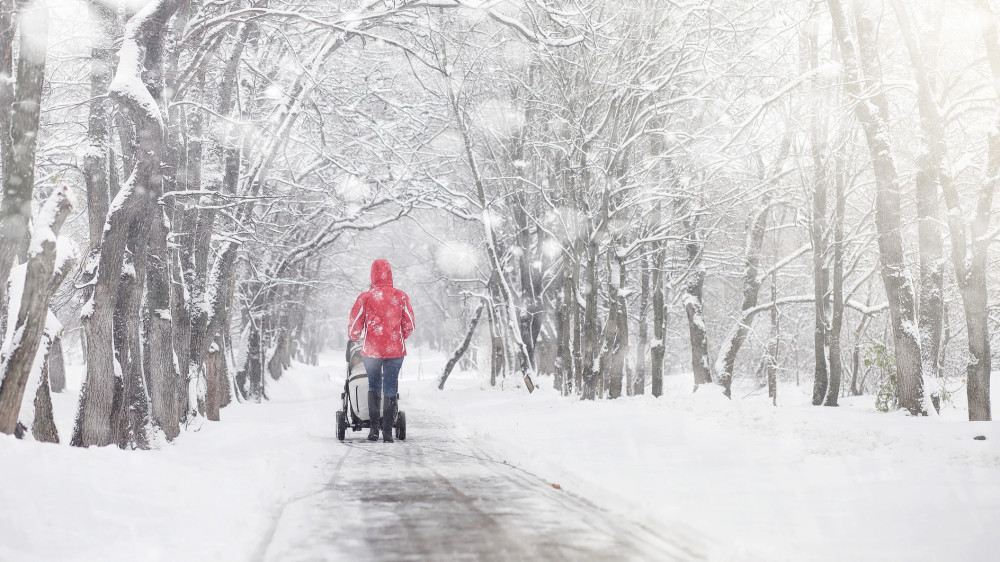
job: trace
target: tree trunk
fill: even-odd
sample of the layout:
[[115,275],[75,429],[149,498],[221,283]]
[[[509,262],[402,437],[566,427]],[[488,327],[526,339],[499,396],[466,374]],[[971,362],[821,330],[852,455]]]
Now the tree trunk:
[[55,339],[51,347],[49,357],[47,364],[49,385],[52,393],[62,393],[66,387],[66,381],[64,361],[62,346],[62,338],[60,333]]
[[99,243],[109,208],[110,196],[110,177],[112,161],[111,138],[109,133],[110,115],[106,96],[111,80],[115,57],[114,44],[117,13],[112,6],[96,1],[89,1],[88,7],[95,31],[91,52],[90,97],[87,140],[89,144],[83,159],[84,177],[86,185],[89,228],[89,251],[94,250]]
[[[34,183],[36,142],[39,125],[47,47],[49,19],[47,6],[39,0],[23,4],[16,12],[21,29],[30,29],[30,33],[21,33],[16,81],[12,94],[7,85],[0,88],[0,101],[5,102],[0,108],[0,112],[7,114],[0,123],[5,126],[0,132],[0,154],[2,161],[2,181],[3,197],[0,201],[0,314],[6,319],[7,281],[14,263],[19,256],[23,259],[31,215],[31,205]],[[0,23],[8,26],[0,35],[3,43],[0,47],[0,65],[10,70],[11,62],[6,58],[12,55],[8,41],[13,41],[13,25],[0,19]],[[0,322],[0,327],[6,327],[6,322]],[[0,7],[6,9],[14,7],[7,5]]]
[[[771,329],[772,333],[768,349],[766,368],[766,373],[768,392],[768,396],[771,401],[772,405],[777,406],[777,376],[778,356],[780,340],[780,331],[778,306],[773,306],[770,312]],[[772,302],[777,302],[777,271],[771,277],[771,296]]]
[[638,325],[638,353],[635,376],[630,393],[635,396],[645,394],[645,388],[647,377],[648,356],[649,352],[648,318],[650,295],[650,281],[649,260],[645,253],[640,259],[640,295]]
[[[810,136],[813,169],[812,202],[809,233],[813,251],[814,317],[813,341],[814,367],[812,405],[822,405],[829,386],[829,369],[827,349],[828,316],[827,311],[828,299],[827,294],[830,283],[829,270],[826,265],[827,255],[827,200],[829,179],[826,116],[820,114],[823,109],[818,97],[814,96],[810,104],[812,108]],[[802,72],[815,70],[819,65],[818,25],[811,21],[802,37],[802,55],[799,68]]]
[[606,351],[603,371],[608,379],[608,398],[612,399],[620,397],[623,389],[622,385],[625,368],[629,337],[628,330],[628,323],[627,302],[622,292],[627,280],[626,270],[623,259],[615,250],[616,245],[613,241],[608,259],[612,266],[609,281],[609,314],[608,321],[605,331],[605,343]]
[[54,421],[54,415],[49,382],[48,355],[47,353],[42,368],[41,381],[34,399],[34,414],[31,426],[32,435],[37,442],[59,443],[58,431]]
[[687,279],[685,285],[684,307],[687,315],[694,377],[695,391],[700,385],[712,383],[711,365],[710,367],[707,332],[704,317],[704,308],[703,289],[706,272],[702,260],[703,243],[698,232],[699,217],[697,211],[691,210],[684,220],[684,243],[687,254]]
[[168,227],[164,222],[163,210],[155,203],[148,218],[150,233],[149,253],[146,268],[146,321],[145,325],[146,357],[148,364],[147,376],[152,420],[164,433],[168,441],[176,438],[180,432],[180,411],[178,401],[178,389],[181,379],[175,368],[175,359],[182,361],[183,355],[176,354],[173,345],[169,253],[167,246]]
[[[99,253],[97,276],[93,286],[93,293],[83,317],[88,346],[87,374],[72,444],[81,446],[106,445],[112,442],[114,433],[110,424],[116,374],[113,331],[115,300],[119,288],[127,244],[135,223],[140,223],[150,208],[155,208],[156,200],[162,192],[161,163],[166,152],[163,110],[157,105],[162,103],[162,44],[167,22],[179,4],[179,0],[157,0],[147,5],[131,19],[124,39],[118,68],[109,88],[112,97],[126,109],[137,131],[138,148],[134,167],[128,180],[115,197],[98,249]],[[141,91],[134,87],[141,76],[145,88]]]
[[595,239],[591,236],[591,241],[588,243],[586,253],[587,260],[584,274],[586,276],[583,288],[585,307],[582,334],[582,377],[580,390],[582,400],[592,400],[598,397],[599,374],[598,367],[595,363],[598,354],[597,339],[600,332],[597,315],[598,292],[597,279],[597,257],[598,249]]
[[754,216],[749,226],[745,248],[745,263],[743,281],[743,300],[741,308],[741,316],[735,328],[720,352],[717,368],[719,383],[723,386],[725,395],[731,398],[731,386],[736,359],[739,351],[746,339],[752,324],[753,317],[746,318],[747,311],[756,307],[759,299],[759,290],[765,277],[760,274],[761,251],[767,227],[767,217],[770,211],[770,197],[765,195],[761,203],[761,207]]
[[4,357],[0,358],[0,432],[11,434],[15,429],[28,382],[40,345],[48,313],[49,299],[65,276],[68,271],[67,263],[56,264],[56,236],[71,210],[67,187],[63,187],[54,192],[37,217],[26,264],[23,283],[18,286],[12,283],[13,291],[21,291],[17,317],[13,332],[15,340],[11,341]]
[[916,177],[918,233],[920,264],[920,278],[919,321],[923,367],[925,373],[939,375],[939,366],[937,359],[939,354],[943,322],[943,243],[939,228],[938,206],[939,188],[944,170],[944,162],[947,152],[944,120],[940,114],[920,46],[918,36],[905,9],[899,0],[894,0],[893,4],[914,72],[916,84],[922,146],[918,160],[919,167]]
[[475,311],[467,329],[462,343],[447,363],[443,372],[438,381],[438,389],[442,391],[452,370],[467,350],[470,344],[476,328],[486,304],[485,301],[480,303]]
[[842,356],[842,343],[841,339],[844,311],[843,277],[844,247],[844,217],[846,210],[845,176],[846,172],[843,165],[843,158],[837,156],[837,162],[835,184],[835,211],[833,235],[834,239],[834,255],[832,287],[833,296],[831,324],[827,333],[827,343],[829,354],[829,384],[824,399],[823,406],[837,406],[840,393],[843,375]]
[[491,303],[489,316],[490,324],[491,346],[491,366],[490,385],[496,387],[497,379],[503,377],[504,365],[504,350],[502,337],[500,335],[501,328],[498,324],[496,317],[495,307]]
[[[120,368],[120,395],[116,397],[115,406],[112,411],[111,423],[117,445],[121,448],[147,449],[149,445],[147,430],[150,420],[149,416],[147,383],[145,375],[148,357],[143,355],[140,319],[142,312],[142,301],[145,285],[149,231],[137,221],[133,224],[128,239],[128,249],[114,313],[114,340],[116,355]],[[141,323],[149,323],[148,318]]]
[[652,302],[653,322],[653,342],[650,349],[651,361],[651,392],[654,397],[660,397],[663,392],[663,363],[665,351],[666,326],[667,322],[665,311],[664,278],[663,268],[665,259],[664,250],[657,249],[653,262],[654,269],[651,281],[653,286]]
[[[987,276],[990,240],[987,235],[1000,166],[1000,135],[995,126],[988,135],[988,152],[986,172],[978,193],[976,208],[971,227],[971,244],[966,238],[966,226],[955,187],[944,174],[941,178],[941,185],[948,211],[948,225],[951,236],[952,260],[965,311],[969,352],[966,370],[969,421],[991,421],[990,379],[992,362],[988,316],[988,295]],[[987,16],[983,33],[995,94],[1000,98],[1000,38],[991,5],[987,0],[976,0],[976,8]]]
[[889,305],[896,359],[899,404],[913,415],[927,414],[923,385],[920,343],[916,313],[915,294],[911,276],[904,260],[901,231],[899,186],[887,124],[888,104],[884,93],[872,20],[864,12],[860,2],[855,3],[860,59],[854,48],[849,25],[839,0],[828,0],[835,31],[840,47],[846,76],[843,86],[852,98],[862,98],[861,85],[866,84],[864,97],[870,102],[854,104],[855,115],[864,130],[874,170],[876,189],[876,224],[881,265],[881,275]]
[[205,404],[205,417],[210,421],[220,421],[221,393],[222,379],[219,362],[216,357],[220,354],[217,346],[213,345],[209,350],[205,365],[205,379],[206,383]]

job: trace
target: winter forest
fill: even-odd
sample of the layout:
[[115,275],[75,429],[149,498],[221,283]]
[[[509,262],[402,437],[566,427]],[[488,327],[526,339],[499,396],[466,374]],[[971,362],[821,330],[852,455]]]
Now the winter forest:
[[[400,381],[401,408],[409,406],[410,447],[455,423],[500,452],[474,455],[517,465],[561,491],[555,477],[613,514],[648,501],[677,507],[638,507],[643,523],[614,532],[613,559],[919,559],[885,544],[930,539],[859,530],[859,550],[822,551],[820,538],[781,543],[763,527],[737,531],[747,513],[714,517],[728,505],[710,490],[727,472],[697,489],[713,498],[701,524],[675,488],[599,491],[616,470],[635,465],[637,481],[672,468],[700,483],[697,466],[678,465],[676,440],[615,462],[582,453],[584,427],[601,448],[617,439],[603,432],[641,426],[647,438],[627,437],[639,449],[686,424],[735,432],[795,425],[813,460],[820,440],[861,455],[871,437],[879,468],[935,456],[945,460],[916,470],[872,515],[851,503],[853,525],[882,515],[909,518],[934,470],[950,483],[938,500],[983,494],[975,505],[955,504],[966,539],[944,532],[926,560],[990,560],[1000,543],[985,536],[1000,520],[1000,449],[991,416],[992,357],[1000,334],[1000,223],[993,209],[1000,172],[1000,3],[977,0],[0,0],[0,433],[0,482],[28,478],[43,465],[82,467],[66,490],[139,467],[159,483],[229,478],[238,468],[188,474],[169,463],[211,456],[245,425],[263,452],[280,419],[314,414],[296,401],[329,393],[303,431],[330,437],[343,380],[347,316],[375,258],[387,258],[417,318]],[[343,559],[290,549],[312,543],[287,535],[287,508],[259,551],[201,550],[190,559]],[[79,516],[94,500],[53,499],[50,509],[21,507],[38,498],[0,492],[0,525],[35,536],[10,521],[65,507]],[[0,559],[109,559],[99,545],[71,554],[25,541],[0,549]],[[543,461],[544,442],[510,432],[569,434],[569,459]],[[537,559],[609,559],[600,552],[535,551]],[[293,459],[323,459],[344,447],[328,440]],[[353,473],[323,493],[375,485]],[[692,527],[683,538],[664,535],[662,521],[683,520]],[[713,524],[731,531],[735,550],[714,546]],[[825,463],[802,490],[834,481]],[[717,451],[698,462],[743,463]],[[776,516],[791,526],[805,502]],[[233,498],[226,513],[260,510]],[[120,557],[144,542],[137,530]],[[115,456],[83,454],[111,444]],[[450,559],[440,551],[423,551],[422,559]]]

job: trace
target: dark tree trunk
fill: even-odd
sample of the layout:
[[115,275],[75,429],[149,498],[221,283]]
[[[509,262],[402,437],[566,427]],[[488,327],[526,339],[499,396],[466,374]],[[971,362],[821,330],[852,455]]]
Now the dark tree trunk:
[[[163,99],[162,51],[163,35],[168,21],[179,5],[179,0],[156,0],[139,14],[139,25],[133,26],[124,39],[123,56],[115,78],[110,86],[111,96],[127,111],[136,131],[136,160],[129,179],[116,196],[98,247],[99,257],[97,275],[87,313],[83,322],[88,343],[87,377],[82,394],[73,443],[80,446],[107,445],[118,435],[125,433],[111,426],[116,379],[113,329],[115,302],[123,272],[122,268],[129,239],[136,231],[132,225],[139,224],[142,229],[149,229],[143,220],[162,192],[162,162],[166,153],[163,111],[158,107],[151,107],[132,86],[141,75],[147,91],[144,93],[160,105]],[[142,254],[147,248],[132,245]],[[137,401],[138,389],[132,389]]]
[[68,197],[68,187],[55,190],[37,219],[35,236],[39,239],[33,240],[26,269],[19,309],[15,318],[14,333],[21,331],[20,342],[14,342],[7,355],[0,363],[0,432],[10,434],[14,432],[18,422],[20,410],[32,367],[41,344],[48,312],[49,299],[70,269],[64,263],[60,269],[56,269],[56,235],[72,209]]
[[260,319],[251,318],[249,326],[249,334],[247,342],[247,359],[242,371],[248,386],[246,394],[249,399],[259,403],[263,398],[263,344],[261,330],[259,323]]
[[[151,412],[154,423],[163,430],[167,439],[172,440],[178,436],[180,431],[178,388],[181,384],[181,379],[175,368],[172,328],[171,291],[170,283],[169,254],[166,241],[168,228],[164,222],[163,210],[158,205],[153,205],[148,220],[150,231],[149,253],[146,268],[146,315],[145,332],[148,383]],[[176,355],[181,362],[183,355]]]
[[684,307],[687,315],[694,377],[695,391],[701,384],[708,384],[713,381],[709,357],[708,340],[704,316],[704,308],[703,289],[706,272],[702,260],[703,243],[699,235],[698,228],[699,218],[696,211],[689,210],[684,222],[685,231],[684,242],[687,255],[687,276],[685,287]]
[[66,381],[64,361],[62,346],[62,336],[57,336],[52,344],[49,354],[49,359],[47,364],[49,385],[52,393],[60,393],[64,391],[66,387]]
[[598,325],[597,310],[598,297],[596,267],[598,248],[593,237],[587,247],[587,261],[585,267],[584,299],[585,305],[582,335],[582,356],[583,360],[581,385],[580,390],[582,400],[592,400],[598,397],[599,375],[595,361],[598,352],[597,339],[600,332]]
[[32,435],[37,442],[59,443],[58,431],[54,421],[54,417],[49,380],[48,357],[46,357],[41,376],[41,381],[34,399],[34,414],[31,429]]
[[665,351],[666,326],[667,322],[665,311],[665,292],[664,288],[665,282],[663,268],[665,259],[663,249],[658,249],[653,260],[654,269],[651,281],[653,286],[652,302],[653,322],[653,342],[650,349],[651,361],[651,392],[653,396],[658,397],[662,395],[663,389],[663,363]]
[[627,302],[621,291],[625,286],[627,278],[625,266],[621,257],[614,250],[614,242],[608,258],[612,265],[611,278],[608,288],[609,292],[609,305],[610,309],[607,325],[605,329],[605,350],[602,365],[602,371],[608,382],[608,398],[614,399],[620,397],[623,389],[622,385],[628,347],[628,325]]
[[840,393],[843,375],[842,356],[842,343],[841,339],[844,311],[843,277],[844,247],[844,217],[846,210],[845,175],[842,158],[837,158],[837,163],[835,183],[835,212],[833,233],[834,239],[833,273],[832,286],[833,298],[831,323],[827,335],[827,343],[829,351],[829,385],[823,402],[824,406],[837,406]]
[[[814,316],[813,338],[814,368],[812,405],[822,405],[829,388],[828,337],[828,290],[830,283],[830,273],[826,263],[828,255],[827,211],[828,185],[830,177],[827,138],[826,116],[822,114],[822,106],[819,98],[814,96],[812,103],[811,130],[811,146],[813,170],[811,215],[810,220],[810,240],[813,252]],[[819,65],[818,26],[811,22],[802,38],[802,54],[800,64],[800,71],[815,70]]]
[[862,85],[865,85],[865,96],[871,102],[854,104],[855,114],[865,133],[874,171],[876,190],[876,224],[881,265],[881,275],[889,305],[896,360],[899,404],[913,415],[925,415],[927,411],[925,404],[915,294],[911,276],[904,260],[901,230],[899,185],[886,120],[888,113],[888,103],[883,89],[873,22],[868,16],[859,2],[854,2],[858,33],[856,37],[861,59],[855,50],[850,27],[839,0],[828,0],[835,33],[839,43],[845,71],[844,89],[854,98],[862,96]]
[[943,320],[943,243],[939,228],[939,188],[944,170],[944,162],[947,152],[944,120],[940,114],[917,36],[906,10],[898,0],[893,0],[894,7],[914,72],[920,118],[922,148],[919,153],[916,182],[919,254],[920,258],[920,274],[919,325],[924,373],[937,375],[939,370],[938,357],[940,348]]
[[[15,260],[19,257],[23,260],[27,242],[34,182],[36,142],[39,125],[47,47],[49,19],[47,6],[39,0],[26,3],[17,9],[17,18],[22,29],[31,29],[30,33],[20,33],[19,53],[15,85],[12,92],[9,85],[0,86],[0,113],[6,114],[0,121],[0,154],[2,162],[2,183],[3,197],[0,201],[0,313],[3,317],[0,328],[6,328],[6,320],[7,282]],[[12,46],[14,29],[7,9],[13,8],[13,3],[0,5],[6,11],[0,21],[0,25],[7,25],[0,33],[0,62],[9,78],[11,66]]]
[[645,394],[645,388],[647,377],[647,359],[649,351],[648,320],[650,289],[650,282],[649,261],[647,256],[643,255],[640,260],[640,294],[638,326],[638,353],[635,376],[630,393],[635,396]]
[[[969,421],[991,421],[990,379],[992,363],[989,327],[987,273],[989,262],[989,240],[987,235],[1000,168],[1000,135],[995,126],[988,136],[988,152],[986,172],[977,197],[976,211],[971,224],[971,243],[966,238],[966,227],[955,186],[943,174],[941,184],[948,211],[948,225],[951,236],[952,260],[965,311],[969,350],[966,372]],[[976,0],[976,6],[980,12],[988,15],[983,35],[996,95],[1000,97],[1000,36],[990,3],[986,0]]]
[[102,2],[90,1],[88,7],[95,31],[94,42],[91,48],[90,97],[87,140],[89,145],[83,159],[84,177],[86,183],[89,229],[89,250],[94,250],[99,243],[109,208],[111,193],[110,182],[112,169],[111,136],[109,132],[110,114],[106,96],[111,80],[115,57],[114,44],[117,14],[113,7]]

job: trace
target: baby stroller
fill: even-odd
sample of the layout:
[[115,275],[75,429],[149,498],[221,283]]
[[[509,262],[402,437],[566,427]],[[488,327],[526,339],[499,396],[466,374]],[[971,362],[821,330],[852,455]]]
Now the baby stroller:
[[[361,345],[357,342],[349,342],[346,353],[347,369],[346,378],[342,395],[342,409],[336,413],[337,419],[337,440],[344,441],[348,426],[356,432],[371,426],[368,408],[368,377],[360,353]],[[395,438],[402,440],[406,440],[406,421],[404,412],[397,409],[396,419],[393,425]]]

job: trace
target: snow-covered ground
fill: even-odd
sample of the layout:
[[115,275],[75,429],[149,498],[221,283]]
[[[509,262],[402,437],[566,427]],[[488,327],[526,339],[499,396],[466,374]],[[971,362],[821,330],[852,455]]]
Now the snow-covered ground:
[[[717,393],[691,393],[691,376],[668,377],[664,398],[633,397],[610,401],[582,402],[560,398],[551,388],[551,381],[542,379],[536,392],[493,390],[485,378],[466,372],[448,381],[445,392],[431,392],[432,386],[422,381],[414,383],[413,400],[428,409],[454,418],[470,433],[489,438],[506,460],[623,513],[644,513],[648,523],[658,529],[692,528],[713,538],[712,559],[815,560],[990,561],[1000,559],[1000,437],[996,423],[961,422],[965,412],[945,411],[942,417],[915,419],[902,413],[876,413],[871,397],[845,399],[839,409],[810,406],[810,389],[780,388],[783,406],[771,407],[765,397],[728,400]],[[994,404],[1000,403],[1000,392],[994,392]]]
[[[400,406],[408,411],[408,431],[413,441],[431,436],[420,428],[419,410],[452,419],[466,435],[489,443],[489,453],[670,537],[695,537],[713,560],[996,560],[1000,552],[1000,436],[995,423],[972,423],[874,412],[870,400],[846,400],[840,409],[811,407],[805,395],[784,387],[784,405],[775,409],[758,397],[728,401],[710,393],[690,394],[690,378],[670,377],[664,398],[638,397],[585,403],[558,397],[544,377],[532,396],[518,388],[494,389],[477,373],[456,373],[442,392],[434,387],[444,357],[416,350],[404,366]],[[325,486],[340,444],[332,438],[343,368],[339,353],[330,353],[321,368],[297,365],[268,390],[272,400],[263,404],[237,404],[222,410],[223,423],[205,424],[158,451],[85,450],[0,438],[0,561],[61,560],[249,560],[261,558],[286,504]],[[69,438],[76,397],[69,391],[54,398],[62,440]]]
[[[283,505],[323,484],[327,468],[324,463],[330,447],[335,446],[332,411],[339,399],[339,391],[326,375],[326,369],[298,365],[287,377],[267,387],[272,400],[261,404],[236,404],[222,410],[222,423],[205,423],[195,431],[184,431],[175,443],[153,451],[123,451],[114,447],[83,449],[15,440],[12,436],[0,436],[0,561],[235,561],[256,559],[272,534]],[[53,396],[61,441],[68,442],[76,407],[76,393],[67,392]],[[71,388],[79,389],[80,367],[69,372]]]

